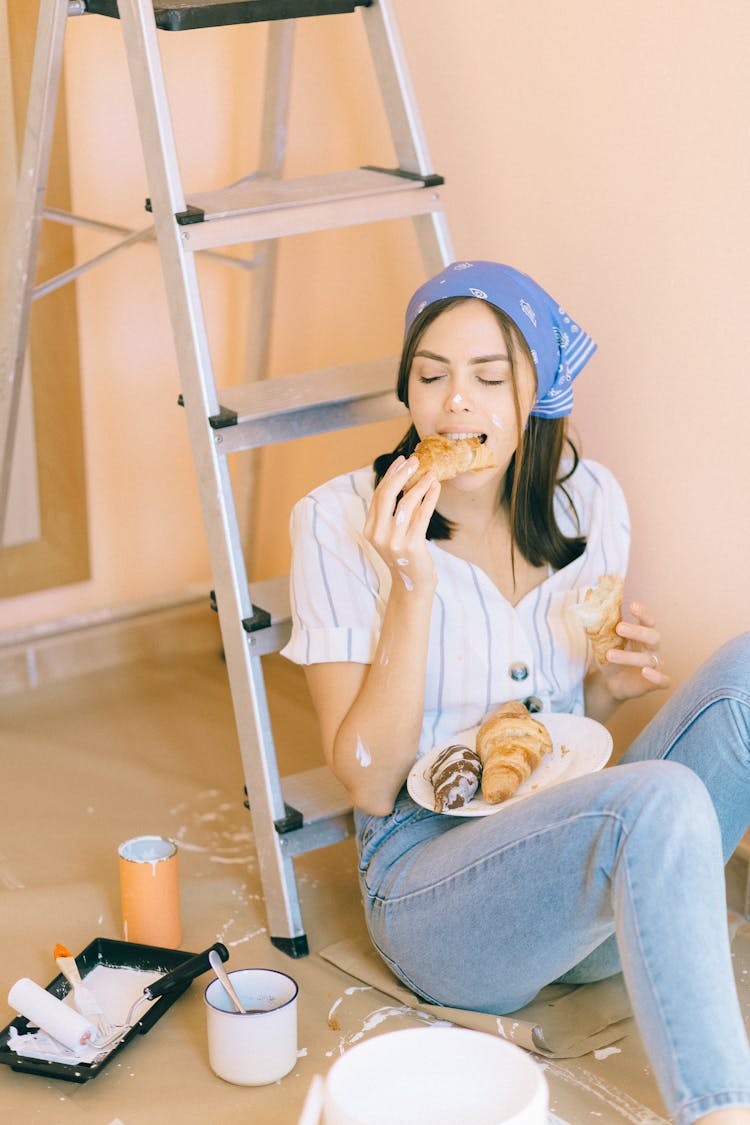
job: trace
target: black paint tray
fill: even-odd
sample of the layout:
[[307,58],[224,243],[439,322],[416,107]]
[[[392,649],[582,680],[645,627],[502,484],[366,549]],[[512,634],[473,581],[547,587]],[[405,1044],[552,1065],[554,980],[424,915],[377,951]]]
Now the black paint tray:
[[[82,1083],[96,1077],[107,1063],[121,1051],[135,1036],[145,1034],[187,989],[197,973],[193,973],[189,978],[172,987],[169,991],[153,1000],[147,1011],[120,1040],[98,1059],[91,1063],[66,1063],[22,1056],[10,1049],[8,1044],[12,1027],[20,1034],[26,1033],[32,1026],[26,1018],[20,1015],[0,1032],[0,1063],[8,1065],[16,1071]],[[166,974],[171,972],[198,955],[184,951],[103,938],[97,938],[75,957],[82,979],[98,965]],[[64,976],[60,973],[46,986],[46,990],[60,1000],[71,989]],[[223,961],[228,956],[224,950]],[[205,969],[209,967],[206,958]]]

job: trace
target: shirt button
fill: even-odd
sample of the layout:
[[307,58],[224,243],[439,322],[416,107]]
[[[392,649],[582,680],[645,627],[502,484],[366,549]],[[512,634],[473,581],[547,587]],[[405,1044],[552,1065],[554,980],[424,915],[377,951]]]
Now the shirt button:
[[508,671],[511,678],[515,681],[521,681],[526,679],[529,674],[529,668],[523,663],[517,662],[510,665]]
[[543,710],[543,705],[542,700],[537,697],[532,695],[523,701],[526,708],[532,714],[540,712]]

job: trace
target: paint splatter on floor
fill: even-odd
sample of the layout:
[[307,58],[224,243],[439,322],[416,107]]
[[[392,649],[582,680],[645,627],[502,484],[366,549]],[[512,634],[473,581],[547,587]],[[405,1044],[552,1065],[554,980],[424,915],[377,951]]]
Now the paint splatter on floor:
[[540,1064],[548,1074],[604,1102],[608,1108],[633,1125],[669,1125],[668,1119],[661,1116],[613,1084],[583,1068],[570,1066],[563,1062],[539,1059]]

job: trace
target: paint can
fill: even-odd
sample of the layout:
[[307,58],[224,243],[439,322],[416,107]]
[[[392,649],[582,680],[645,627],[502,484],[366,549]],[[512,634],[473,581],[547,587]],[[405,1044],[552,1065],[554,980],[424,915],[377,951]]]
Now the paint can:
[[159,836],[139,836],[122,843],[118,849],[123,930],[126,941],[177,949],[181,942],[181,927],[178,870],[178,850],[175,841]]

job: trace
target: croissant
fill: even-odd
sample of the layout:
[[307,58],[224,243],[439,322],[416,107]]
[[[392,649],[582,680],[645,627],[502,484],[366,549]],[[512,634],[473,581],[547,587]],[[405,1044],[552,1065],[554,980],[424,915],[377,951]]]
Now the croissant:
[[482,790],[484,798],[491,804],[499,803],[513,796],[522,782],[526,780],[545,755],[552,750],[552,740],[545,726],[530,715],[523,704],[517,701],[511,701],[504,704],[491,714],[481,725],[476,735],[476,747],[482,762]]
[[429,779],[432,783],[435,793],[435,811],[440,812],[462,807],[470,802],[478,790],[481,771],[481,761],[478,752],[462,745],[450,745],[440,752],[435,759],[429,771]]
[[600,664],[605,664],[607,650],[624,646],[624,639],[617,634],[615,630],[622,617],[622,609],[624,582],[621,576],[612,573],[600,576],[596,587],[587,590],[582,601],[572,607],[574,615],[583,626],[591,642],[594,655]]
[[494,454],[483,437],[453,438],[440,434],[432,434],[419,442],[414,451],[420,466],[407,483],[406,489],[410,488],[429,471],[433,472],[437,480],[442,481],[451,479],[467,471],[477,471],[498,466]]

